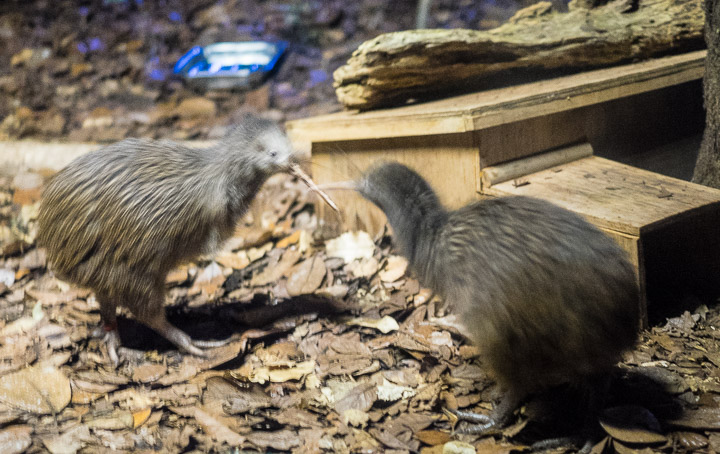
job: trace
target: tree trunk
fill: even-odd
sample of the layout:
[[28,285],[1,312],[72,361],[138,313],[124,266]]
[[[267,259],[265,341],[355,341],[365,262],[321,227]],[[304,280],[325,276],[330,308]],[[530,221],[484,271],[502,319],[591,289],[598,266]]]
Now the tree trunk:
[[713,187],[720,188],[720,0],[705,0],[705,38],[708,49],[705,66],[704,85],[704,99],[706,111],[706,125],[700,150],[694,171],[693,182]]
[[412,30],[381,35],[362,44],[347,62],[334,73],[337,97],[346,107],[364,110],[384,106],[402,104],[409,99],[421,100],[457,92],[484,89],[490,84],[507,84],[569,71],[578,71],[667,54],[703,48],[703,8],[700,0],[573,0],[569,13],[559,13],[553,10],[550,2],[540,2],[520,11],[504,25],[488,31],[454,29],[450,30]]

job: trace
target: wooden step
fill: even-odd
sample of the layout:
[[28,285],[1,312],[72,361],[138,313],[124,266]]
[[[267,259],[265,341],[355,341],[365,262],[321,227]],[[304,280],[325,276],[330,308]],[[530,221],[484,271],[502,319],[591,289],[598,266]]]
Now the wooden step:
[[[491,180],[491,175],[498,175],[498,169],[484,168],[481,193],[491,196],[524,195],[544,199],[582,215],[618,242],[625,250],[636,269],[643,296],[643,310],[647,302],[675,300],[690,296],[700,297],[720,294],[720,232],[720,191],[594,156],[588,156],[517,177],[508,173],[510,178]],[[499,166],[523,166],[522,161]],[[520,161],[530,160],[538,158],[526,158]]]

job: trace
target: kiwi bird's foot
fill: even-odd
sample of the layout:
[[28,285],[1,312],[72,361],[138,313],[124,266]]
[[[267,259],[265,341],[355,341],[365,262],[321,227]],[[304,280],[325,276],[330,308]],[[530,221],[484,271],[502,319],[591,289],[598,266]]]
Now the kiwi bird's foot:
[[229,341],[195,341],[187,334],[174,326],[165,320],[160,320],[155,323],[148,325],[184,352],[201,357],[208,357],[209,353],[200,348],[213,348],[225,345]]
[[121,344],[119,333],[117,326],[117,321],[109,323],[102,323],[90,332],[92,338],[101,339],[104,344],[105,344],[108,356],[113,365],[117,367],[119,363],[119,358],[117,353],[117,349]]
[[456,431],[458,433],[472,435],[483,435],[493,433],[501,426],[490,416],[478,413],[456,410],[449,410],[460,420],[470,422],[471,424]]

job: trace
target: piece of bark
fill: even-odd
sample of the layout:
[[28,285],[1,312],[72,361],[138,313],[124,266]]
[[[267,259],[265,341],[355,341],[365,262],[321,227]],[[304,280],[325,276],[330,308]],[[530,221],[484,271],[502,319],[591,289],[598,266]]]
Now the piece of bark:
[[511,74],[516,82],[564,71],[574,71],[703,48],[703,10],[700,0],[615,0],[594,8],[592,1],[574,0],[568,13],[559,13],[553,10],[550,2],[541,2],[519,11],[506,24],[488,31],[456,29],[413,30],[384,34],[362,44],[345,64],[334,72],[336,93],[340,102],[349,108],[364,110],[378,107],[403,104],[411,99],[421,100],[507,82]]

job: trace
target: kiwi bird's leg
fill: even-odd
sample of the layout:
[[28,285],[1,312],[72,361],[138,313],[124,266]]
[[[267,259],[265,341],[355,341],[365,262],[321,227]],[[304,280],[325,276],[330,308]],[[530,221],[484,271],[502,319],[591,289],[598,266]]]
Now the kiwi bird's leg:
[[212,348],[225,345],[228,341],[194,341],[190,336],[167,321],[163,304],[164,296],[164,291],[162,286],[158,286],[151,298],[151,302],[144,305],[140,306],[138,311],[133,311],[138,319],[140,321],[157,332],[180,349],[195,356],[207,357],[208,353],[200,349],[203,348]]
[[115,300],[110,299],[106,294],[95,294],[100,306],[101,320],[101,325],[93,330],[92,336],[98,338],[103,338],[103,342],[105,343],[109,359],[116,367],[119,363],[119,359],[117,353],[117,349],[120,345],[120,338],[117,325],[116,310],[117,305]]
[[490,416],[482,414],[457,410],[453,412],[459,419],[473,423],[465,428],[458,431],[458,433],[467,434],[488,434],[505,426],[509,420],[514,410],[516,409],[523,397],[518,393],[512,392],[508,392],[495,408]]

